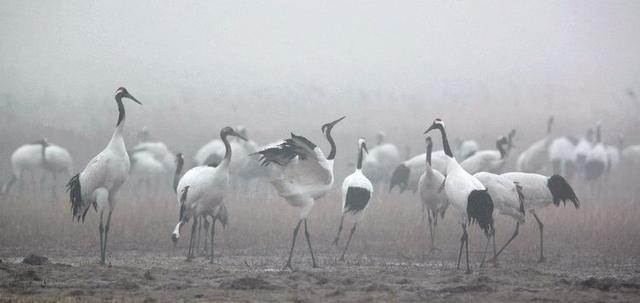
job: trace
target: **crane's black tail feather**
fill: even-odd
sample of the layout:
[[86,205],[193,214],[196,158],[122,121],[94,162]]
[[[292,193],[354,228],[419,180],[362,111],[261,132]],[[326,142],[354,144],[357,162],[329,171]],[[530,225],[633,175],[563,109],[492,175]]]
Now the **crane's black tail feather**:
[[559,206],[561,200],[563,203],[563,205],[566,205],[566,201],[568,200],[572,202],[576,208],[580,208],[580,202],[573,189],[568,183],[565,178],[559,175],[552,175],[548,180],[547,186],[552,194],[553,199],[553,203],[557,206]]
[[82,197],[81,186],[79,178],[79,174],[75,174],[69,181],[66,186],[66,190],[69,192],[71,207],[73,218],[79,221],[81,218],[83,222],[86,214],[86,209],[83,214],[79,214],[82,210],[83,206],[83,201]]
[[469,194],[467,208],[467,212],[469,223],[472,224],[477,223],[486,236],[489,236],[493,229],[493,215],[494,207],[493,202],[487,190],[474,190]]
[[391,192],[396,185],[400,188],[400,193],[407,189],[409,181],[410,174],[410,170],[404,163],[400,163],[394,170],[390,182],[389,192]]

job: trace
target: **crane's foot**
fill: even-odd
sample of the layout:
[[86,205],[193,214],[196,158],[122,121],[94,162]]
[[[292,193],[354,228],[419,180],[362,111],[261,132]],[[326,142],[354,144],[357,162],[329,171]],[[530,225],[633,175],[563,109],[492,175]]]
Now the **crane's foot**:
[[290,262],[287,262],[283,268],[282,271],[284,271],[289,270],[293,272],[294,271],[295,271]]

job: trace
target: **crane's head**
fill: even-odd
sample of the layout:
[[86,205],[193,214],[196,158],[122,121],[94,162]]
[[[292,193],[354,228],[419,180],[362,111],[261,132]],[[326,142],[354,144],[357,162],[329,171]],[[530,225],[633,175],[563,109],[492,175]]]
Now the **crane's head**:
[[229,126],[225,126],[227,127],[222,128],[220,132],[220,137],[223,138],[229,136],[234,136],[239,138],[245,141],[247,141],[247,139],[239,133]]
[[435,118],[432,124],[424,133],[425,134],[429,132],[434,129],[438,129],[443,130],[444,128],[444,123],[442,119],[438,118]]
[[143,104],[140,102],[129,93],[126,88],[122,87],[119,87],[116,91],[115,99],[127,98],[141,105]]
[[359,138],[358,141],[358,146],[364,150],[367,154],[369,153],[366,145],[366,139],[364,138]]
[[175,156],[175,161],[176,165],[182,165],[184,164],[184,160],[183,155],[182,153],[177,153]]
[[345,116],[342,117],[334,121],[322,125],[321,130],[325,135],[329,134],[332,128],[339,122],[343,120],[343,119],[347,117]]

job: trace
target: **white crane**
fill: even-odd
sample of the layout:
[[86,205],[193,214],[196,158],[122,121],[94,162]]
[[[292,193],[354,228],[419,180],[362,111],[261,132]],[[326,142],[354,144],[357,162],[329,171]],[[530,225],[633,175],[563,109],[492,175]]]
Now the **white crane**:
[[[390,183],[389,191],[391,192],[394,187],[398,186],[401,193],[408,189],[415,193],[418,189],[418,184],[421,174],[425,171],[426,165],[426,153],[422,153],[407,160],[399,164],[393,171]],[[431,159],[431,167],[436,170],[443,172],[446,171],[446,156],[443,150],[432,152]]]
[[571,179],[576,168],[576,145],[578,141],[575,138],[563,136],[558,138],[557,138],[550,144],[548,152],[550,161],[552,165],[553,174],[561,175]]
[[346,117],[342,117],[332,122],[324,124],[321,129],[331,147],[330,154],[326,157],[320,148],[304,137],[291,134],[291,138],[286,140],[279,145],[258,151],[262,164],[266,166],[273,164],[271,174],[271,182],[278,194],[288,202],[291,206],[300,208],[300,219],[294,229],[290,253],[285,268],[293,269],[291,265],[291,260],[297,236],[300,226],[304,222],[305,234],[311,255],[313,267],[317,267],[311,244],[310,237],[308,230],[307,218],[316,200],[320,199],[330,191],[334,182],[333,166],[336,153],[336,146],[330,132],[336,124]]
[[539,262],[544,262],[543,245],[543,233],[544,225],[537,215],[536,211],[552,204],[558,207],[561,201],[565,206],[567,201],[571,201],[577,209],[579,208],[580,202],[572,188],[562,176],[558,175],[553,175],[550,177],[538,174],[517,172],[509,172],[501,175],[523,187],[521,191],[524,198],[524,209],[532,214],[538,223],[540,238],[540,255]]
[[626,163],[636,166],[640,166],[640,144],[636,144],[638,145],[632,145],[628,146],[622,150],[622,160]]
[[500,172],[506,163],[506,158],[509,151],[508,149],[510,145],[509,141],[506,136],[502,136],[496,140],[496,150],[484,150],[478,151],[460,163],[461,167],[470,174],[474,174],[483,171],[495,173]]
[[585,177],[587,181],[591,181],[596,180],[603,176],[607,166],[608,162],[608,156],[607,151],[604,145],[601,140],[601,125],[598,121],[596,128],[596,140],[595,144],[592,148],[587,155],[584,168]]
[[423,217],[427,216],[430,238],[430,252],[432,252],[439,249],[435,246],[435,237],[438,220],[438,216],[444,217],[446,211],[449,205],[447,198],[441,187],[444,181],[445,177],[440,171],[433,169],[431,165],[432,161],[432,151],[433,145],[431,137],[426,137],[426,164],[425,169],[420,177],[418,185],[418,189],[421,202]]
[[457,157],[462,160],[464,160],[473,155],[478,151],[480,150],[479,144],[474,140],[468,139],[470,140],[459,141],[457,151]]
[[354,223],[349,235],[349,237],[339,260],[343,260],[348,248],[357,225],[362,219],[369,204],[373,191],[373,186],[370,180],[362,173],[363,163],[363,151],[368,152],[365,139],[361,137],[358,141],[358,156],[356,168],[354,172],[345,178],[342,184],[342,206],[341,210],[342,214],[337,234],[333,244],[337,246],[343,226],[345,215],[352,215],[354,219]]
[[45,154],[45,150],[48,143],[44,138],[33,143],[22,145],[12,153],[10,160],[11,160],[12,174],[10,180],[3,184],[1,194],[8,194],[16,181],[19,181],[19,192],[23,191],[25,175],[28,171],[33,177],[34,172],[41,168]]
[[[244,138],[232,128],[228,126],[221,129],[220,133],[220,137],[225,147],[225,156],[217,167],[207,166],[198,166],[190,169],[181,177],[176,188],[179,211],[179,221],[176,225],[172,235],[172,240],[176,243],[180,236],[180,228],[193,217],[193,222],[187,257],[188,262],[193,258],[194,241],[199,220],[207,216],[214,218],[218,215],[229,185],[229,170],[232,154],[232,149],[228,137],[234,136],[244,140]],[[211,249],[209,262],[213,264],[214,250],[215,223],[211,230]]]
[[377,137],[379,141],[375,147],[371,148],[364,159],[362,171],[365,176],[374,183],[388,182],[391,176],[390,172],[400,163],[401,159],[400,153],[397,147],[390,143],[384,143],[384,133],[380,132]]
[[[125,109],[121,98],[127,98],[141,105],[123,86],[116,90],[115,98],[119,113],[117,123],[111,139],[105,148],[89,162],[82,172],[72,177],[66,186],[69,193],[73,218],[84,221],[86,215],[92,204],[100,216],[99,230],[101,250],[100,263],[105,264],[107,238],[110,226],[111,217],[115,206],[115,195],[128,176],[130,167],[130,162],[123,137],[123,131],[125,119]],[[102,224],[105,211],[107,212],[106,224]]]
[[576,154],[575,162],[577,170],[581,173],[585,172],[584,171],[587,158],[592,149],[593,133],[593,129],[588,129],[586,137],[580,138],[575,148],[575,156]]
[[621,152],[623,148],[623,139],[622,135],[619,135],[617,145],[605,145],[606,150],[608,158],[606,172],[610,173],[617,168],[620,163],[622,159]]
[[155,142],[147,141],[146,142],[142,142],[136,145],[132,150],[134,154],[138,152],[146,152],[151,154],[155,160],[161,163],[165,170],[168,175],[175,169],[175,165],[174,161],[175,155],[170,151],[165,143],[158,141]]
[[525,222],[524,198],[521,186],[507,178],[503,176],[485,172],[481,172],[474,175],[487,189],[491,197],[494,204],[494,209],[500,214],[508,217],[514,220],[516,224],[515,230],[511,237],[503,246],[500,250],[496,252],[495,241],[495,233],[493,234],[494,256],[489,262],[495,262],[501,253],[513,240],[519,234],[519,225]]
[[552,115],[547,121],[547,126],[546,135],[541,139],[535,142],[520,154],[517,160],[516,165],[517,171],[538,173],[542,171],[548,163],[549,155],[548,153],[549,147],[552,141],[552,128],[554,120]]
[[435,129],[440,130],[445,153],[447,156],[447,164],[446,177],[444,181],[444,188],[447,199],[460,223],[463,231],[457,266],[459,268],[463,247],[466,247],[467,273],[471,273],[469,265],[467,224],[472,224],[477,223],[488,238],[493,234],[493,214],[494,208],[492,200],[486,188],[475,178],[462,168],[462,166],[455,159],[449,145],[443,121],[440,119],[435,119],[432,124],[425,132],[425,134]]
[[153,153],[146,150],[139,150],[130,155],[131,166],[130,175],[136,179],[137,179],[135,191],[139,193],[142,189],[142,185],[146,186],[146,191],[149,193],[152,189],[156,190],[164,175],[166,175],[166,170],[164,165],[154,157]]
[[47,173],[51,175],[52,181],[52,193],[54,197],[56,196],[57,180],[58,175],[62,174],[64,176],[68,177],[72,172],[72,158],[69,152],[65,149],[57,145],[48,143],[45,148],[44,154],[42,158],[42,167],[45,171],[40,182],[44,185]]

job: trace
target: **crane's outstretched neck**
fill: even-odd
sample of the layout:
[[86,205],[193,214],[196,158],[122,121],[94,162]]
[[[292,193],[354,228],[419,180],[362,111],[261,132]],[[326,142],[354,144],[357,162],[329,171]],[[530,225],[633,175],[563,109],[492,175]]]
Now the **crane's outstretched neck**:
[[182,157],[178,157],[176,163],[176,168],[173,181],[173,189],[177,194],[177,189],[180,177],[180,175],[182,171],[184,163],[184,161]]
[[453,154],[450,147],[449,142],[447,137],[446,132],[443,125],[441,125],[438,127],[441,133],[442,141],[445,154],[451,158],[454,158]]
[[363,145],[360,145],[359,148],[358,158],[357,165],[357,170],[361,170],[362,169],[363,155],[363,149],[364,149]]
[[115,98],[118,108],[119,113],[117,123],[111,139],[109,143],[110,146],[118,145],[121,150],[126,153],[126,149],[123,138],[122,133],[124,127],[125,117],[125,110],[124,106],[122,102],[122,96],[118,93]]
[[229,164],[231,159],[232,154],[232,150],[228,139],[228,134],[224,133],[221,133],[220,135],[225,147],[225,154],[223,159],[220,164],[220,166],[228,167]]
[[432,142],[429,140],[426,145],[426,159],[427,167],[430,171],[431,166],[432,152]]
[[327,139],[330,144],[331,148],[329,155],[327,158],[327,160],[332,160],[335,158],[336,152],[336,145],[331,135],[331,129],[328,129],[326,133],[326,137]]
[[498,140],[496,143],[496,147],[500,154],[500,159],[504,159],[506,155],[506,151],[501,140]]

